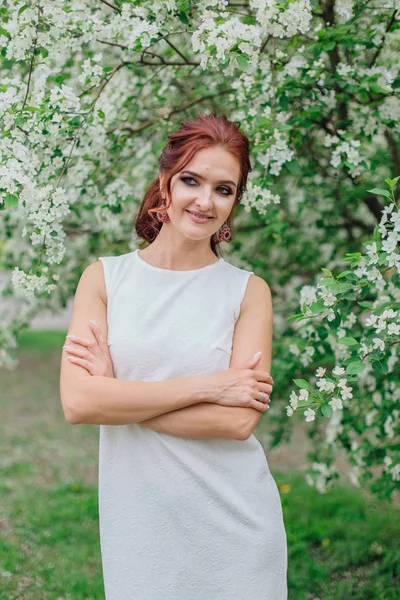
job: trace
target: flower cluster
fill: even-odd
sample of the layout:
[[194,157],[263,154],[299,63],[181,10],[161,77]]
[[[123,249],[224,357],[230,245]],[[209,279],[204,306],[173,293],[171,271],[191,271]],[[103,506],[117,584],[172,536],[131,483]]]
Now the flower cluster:
[[271,191],[249,181],[247,185],[247,189],[243,195],[241,202],[243,204],[245,212],[250,212],[251,208],[256,208],[260,214],[267,214],[267,207],[272,204],[280,204],[280,198],[277,194],[273,195]]
[[[332,371],[333,378],[324,377],[326,372],[325,368],[319,367],[316,371],[316,377],[319,378],[316,383],[319,392],[329,392],[324,395],[324,402],[320,402],[321,394],[314,394],[310,393],[310,385],[305,380],[294,380],[297,386],[301,388],[299,394],[293,391],[291,393],[288,407],[286,405],[287,416],[291,417],[298,408],[303,408],[307,407],[303,414],[307,422],[315,420],[316,411],[311,406],[317,407],[321,409],[321,413],[325,416],[331,416],[334,411],[338,409],[343,409],[343,401],[352,398],[352,387],[347,385],[347,378],[339,378],[339,376],[345,374],[345,368],[336,365]],[[332,399],[328,400],[329,396]]]

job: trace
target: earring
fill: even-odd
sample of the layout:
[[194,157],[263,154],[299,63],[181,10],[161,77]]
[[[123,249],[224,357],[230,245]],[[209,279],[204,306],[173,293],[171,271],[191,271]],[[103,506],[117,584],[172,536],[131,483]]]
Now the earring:
[[167,213],[165,212],[167,211],[158,211],[156,214],[159,221],[163,223],[165,223],[169,222],[169,218]]
[[[165,209],[157,212],[156,213],[157,218],[160,222],[165,223],[166,223],[170,221],[169,217]],[[163,205],[159,208],[164,208],[164,205]],[[164,200],[163,197],[162,200]]]
[[232,231],[230,227],[226,224],[225,224],[218,230],[217,239],[220,241],[230,242],[232,238]]

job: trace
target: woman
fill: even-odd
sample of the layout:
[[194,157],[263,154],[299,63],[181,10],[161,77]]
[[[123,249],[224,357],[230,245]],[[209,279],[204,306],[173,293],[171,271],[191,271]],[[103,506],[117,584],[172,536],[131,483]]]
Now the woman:
[[[84,319],[97,318],[89,334],[72,340],[73,345],[64,346],[71,362],[62,362],[61,393],[64,411],[70,423],[100,423],[99,476],[99,506],[101,550],[106,600],[287,600],[287,558],[286,539],[280,497],[263,450],[253,431],[262,413],[267,410],[273,381],[270,375],[272,332],[272,308],[269,286],[251,271],[237,268],[219,256],[218,244],[231,239],[233,214],[244,192],[250,166],[248,138],[224,116],[200,114],[197,119],[182,123],[178,131],[170,135],[159,159],[160,177],[147,190],[136,219],[136,231],[149,245],[120,256],[102,257],[87,268],[77,288],[70,332],[85,332]],[[105,314],[90,300],[96,292],[104,300]],[[189,397],[187,385],[195,385],[197,391]]]

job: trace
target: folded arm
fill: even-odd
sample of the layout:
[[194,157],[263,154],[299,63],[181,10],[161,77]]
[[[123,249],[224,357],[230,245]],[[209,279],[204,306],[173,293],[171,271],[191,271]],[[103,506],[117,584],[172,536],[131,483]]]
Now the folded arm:
[[[62,353],[60,379],[60,398],[65,417],[70,424],[78,424],[82,423],[120,425],[140,422],[185,407],[201,403],[213,402],[213,387],[208,377],[196,376],[169,379],[165,381],[145,382],[116,379],[108,373],[108,364],[104,357],[108,353],[107,340],[108,333],[106,305],[104,299],[105,292],[104,279],[101,275],[102,263],[98,261],[87,267],[81,277],[75,294],[72,319],[68,333],[76,336],[75,341],[68,339],[74,349],[90,348],[91,352],[74,364],[68,360],[67,351]],[[105,332],[101,339],[97,341],[89,325],[89,319],[93,319],[98,323],[100,331]],[[92,369],[88,370],[89,361]]]
[[[173,411],[139,422],[141,426],[150,428],[156,431],[180,437],[205,439],[222,437],[234,439],[245,440],[252,434],[260,419],[261,412],[253,408],[220,406],[212,403],[200,403]],[[250,275],[244,298],[241,305],[240,315],[235,328],[233,340],[233,350],[229,367],[246,368],[246,364],[256,352],[262,350],[262,356],[256,367],[270,372],[271,365],[273,318],[271,293],[268,285],[261,277]]]

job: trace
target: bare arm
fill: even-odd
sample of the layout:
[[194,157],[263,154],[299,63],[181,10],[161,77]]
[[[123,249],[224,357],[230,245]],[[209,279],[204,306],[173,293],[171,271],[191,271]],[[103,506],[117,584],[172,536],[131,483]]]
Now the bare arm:
[[198,404],[172,411],[153,418],[145,420],[139,423],[140,426],[146,427],[158,432],[165,433],[183,438],[202,439],[220,438],[239,439],[243,439],[247,419],[244,420],[246,408],[223,406],[211,403],[198,403]]
[[[230,407],[209,403],[201,403],[174,411],[140,422],[141,426],[150,428],[159,432],[186,438],[216,438],[220,437],[243,440],[248,438],[254,430],[259,421],[261,414],[257,409],[242,407]],[[233,343],[233,349],[230,367],[243,368],[247,361],[258,351],[262,350],[262,355],[257,367],[269,371],[271,365],[272,343],[272,329],[273,323],[271,294],[268,285],[262,278],[252,275],[249,280],[242,304],[239,318],[235,328]]]
[[[120,380],[110,377],[92,376],[81,366],[68,361],[66,352],[63,352],[61,361],[60,392],[62,407],[67,421],[72,424],[82,423],[119,425],[142,421],[175,410],[202,402],[213,402],[212,394],[207,377],[197,376],[178,378],[157,382],[144,382]],[[108,336],[106,304],[104,303],[105,287],[101,261],[97,261],[86,268],[78,284],[74,300],[73,314],[68,334],[75,334],[94,342],[95,338],[89,326],[89,319],[94,319]],[[73,340],[68,340],[69,344],[73,346]]]
[[[66,414],[67,420],[72,424],[106,424],[119,425],[135,423],[202,402],[211,397],[211,390],[206,388],[206,380],[200,376],[170,379],[156,382],[148,382],[121,380],[109,377],[91,376],[80,379],[77,387],[78,391],[73,401],[71,412]],[[82,368],[76,365],[72,366]]]

